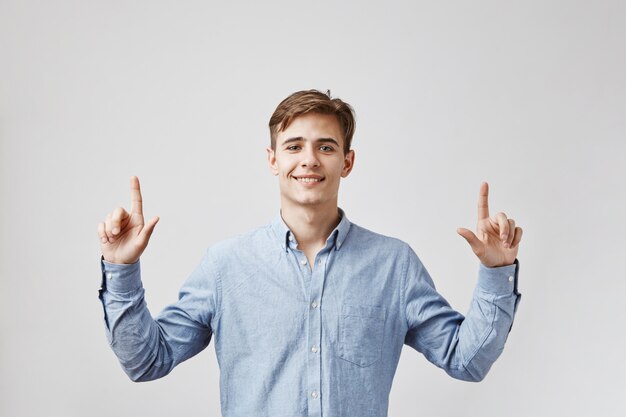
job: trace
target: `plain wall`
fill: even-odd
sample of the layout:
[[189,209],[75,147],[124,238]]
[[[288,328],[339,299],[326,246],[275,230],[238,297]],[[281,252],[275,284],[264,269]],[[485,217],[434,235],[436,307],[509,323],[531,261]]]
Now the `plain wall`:
[[341,185],[340,204],[352,222],[411,243],[451,305],[463,312],[468,308],[479,262],[455,228],[475,228],[477,195],[481,180],[489,181],[492,214],[503,211],[525,229],[519,255],[521,304],[505,350],[484,381],[476,384],[453,380],[407,346],[403,352],[390,397],[390,416],[624,416],[624,298],[626,283],[621,260],[625,253],[626,169],[626,2],[620,1],[327,2],[323,1],[0,1],[0,416],[5,417],[58,416],[219,416],[219,373],[213,345],[160,380],[136,385],[125,376],[107,343],[97,291],[101,282],[96,224],[118,205],[129,207],[128,177],[141,177],[146,217],[162,217],[141,262],[148,304],[153,314],[176,299],[178,288],[210,244],[267,223],[279,212],[278,184],[267,168],[268,119],[278,102],[294,91],[312,88],[327,90],[355,106],[357,117],[355,169]]

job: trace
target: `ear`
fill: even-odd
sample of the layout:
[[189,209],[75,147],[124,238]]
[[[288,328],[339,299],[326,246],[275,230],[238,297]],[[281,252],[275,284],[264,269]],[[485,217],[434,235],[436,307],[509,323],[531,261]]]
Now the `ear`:
[[354,150],[351,150],[345,155],[344,160],[344,166],[342,171],[341,176],[345,178],[349,175],[354,165],[355,155],[355,154]]
[[275,151],[269,147],[267,148],[266,148],[268,159],[268,163],[270,170],[273,175],[278,175],[278,167],[276,161]]

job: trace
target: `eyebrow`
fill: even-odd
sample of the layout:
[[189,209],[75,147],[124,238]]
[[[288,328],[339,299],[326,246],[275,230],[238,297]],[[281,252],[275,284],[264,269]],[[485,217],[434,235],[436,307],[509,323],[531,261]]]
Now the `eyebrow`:
[[[334,144],[338,147],[340,146],[338,142],[334,139],[329,137],[330,138],[319,138],[314,142],[319,143],[330,143]],[[282,143],[282,145],[289,144],[287,143],[297,142],[305,140],[303,137],[294,137],[286,139]]]

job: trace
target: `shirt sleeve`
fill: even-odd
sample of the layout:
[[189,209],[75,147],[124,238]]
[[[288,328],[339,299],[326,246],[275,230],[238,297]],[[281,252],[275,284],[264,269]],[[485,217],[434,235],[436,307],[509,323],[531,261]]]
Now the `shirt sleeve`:
[[454,310],[436,290],[432,279],[414,252],[409,247],[409,256],[405,280],[405,307],[408,330],[404,342],[425,355],[428,360],[455,378],[468,381],[480,381],[485,377],[492,365],[501,353],[511,328],[521,295],[517,290],[519,263],[516,259],[513,265],[491,268],[479,265],[478,282],[466,317]]
[[144,298],[144,289],[142,285],[139,261],[129,265],[114,264],[101,260],[102,280],[99,296],[104,308],[104,321],[107,338],[122,367],[132,381],[148,381],[167,375],[176,365],[193,356],[208,346],[212,336],[211,322],[216,312],[217,277],[211,264],[209,252],[202,261],[187,279],[180,290],[178,301],[164,308],[155,319],[151,316]]

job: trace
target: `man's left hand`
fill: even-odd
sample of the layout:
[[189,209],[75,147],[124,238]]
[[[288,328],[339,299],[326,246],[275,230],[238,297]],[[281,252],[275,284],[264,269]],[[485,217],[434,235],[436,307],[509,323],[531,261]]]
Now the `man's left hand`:
[[507,217],[504,213],[500,212],[491,218],[489,217],[488,196],[489,188],[487,183],[483,182],[480,188],[478,206],[478,214],[477,233],[475,234],[470,230],[463,228],[457,229],[457,233],[461,235],[470,245],[473,251],[485,267],[496,267],[509,265],[513,264],[516,259],[523,231],[520,227],[516,227],[514,220]]

